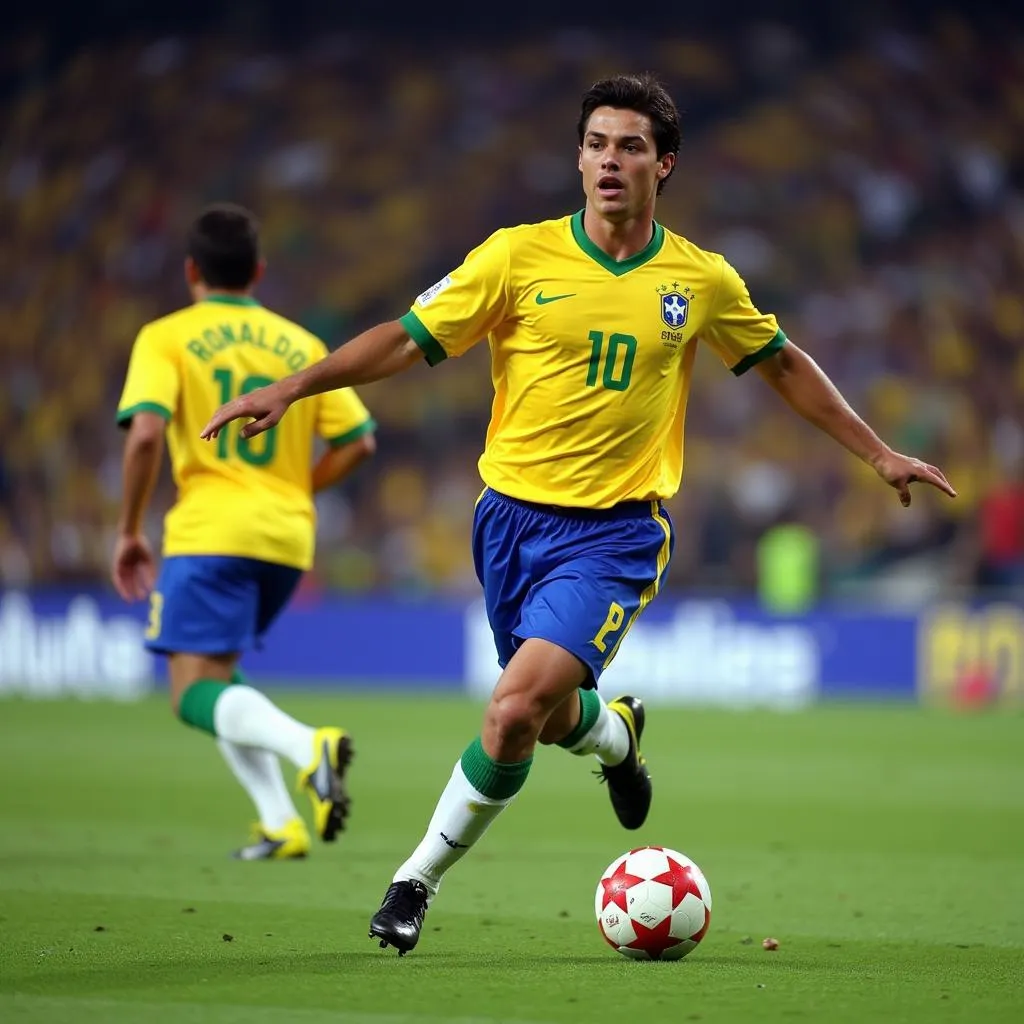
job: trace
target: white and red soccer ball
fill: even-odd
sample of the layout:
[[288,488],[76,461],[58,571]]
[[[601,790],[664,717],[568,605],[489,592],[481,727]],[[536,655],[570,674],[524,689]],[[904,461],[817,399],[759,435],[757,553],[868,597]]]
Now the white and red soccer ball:
[[703,874],[696,864],[684,855],[667,848],[648,846],[632,850],[616,859],[603,874],[596,890],[595,909],[601,934],[607,942],[625,956],[635,959],[675,960],[685,956],[697,946],[706,933],[710,923],[712,900],[710,888]]

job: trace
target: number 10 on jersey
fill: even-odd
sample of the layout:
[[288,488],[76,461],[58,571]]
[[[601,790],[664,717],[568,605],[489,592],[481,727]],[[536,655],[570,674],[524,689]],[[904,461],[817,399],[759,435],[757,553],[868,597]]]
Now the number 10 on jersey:
[[616,391],[625,391],[629,386],[637,345],[636,337],[628,334],[612,333],[605,342],[604,332],[592,331],[587,335],[592,344],[586,383],[587,387],[596,387],[599,381],[605,389]]
[[[276,447],[276,425],[258,438],[249,439],[236,435],[234,448],[237,455],[242,461],[254,466],[265,466],[274,458]],[[220,397],[222,405],[236,396],[233,375],[229,369],[220,368],[215,370],[213,375],[220,388]],[[254,375],[245,378],[237,389],[237,393],[243,395],[274,382],[272,378]],[[229,437],[227,428],[223,428],[218,436],[217,443],[217,458],[226,460],[229,456]]]

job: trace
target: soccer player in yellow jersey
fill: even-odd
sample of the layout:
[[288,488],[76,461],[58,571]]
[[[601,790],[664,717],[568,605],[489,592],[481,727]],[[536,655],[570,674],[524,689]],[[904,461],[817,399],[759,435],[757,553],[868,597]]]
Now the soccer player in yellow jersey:
[[399,869],[371,926],[371,935],[405,952],[416,945],[427,907],[446,870],[470,848],[526,781],[536,743],[557,743],[575,754],[596,754],[618,818],[627,829],[642,825],[651,800],[650,779],[638,746],[645,719],[639,700],[624,696],[605,705],[595,686],[637,616],[659,591],[672,551],[673,527],[660,503],[680,486],[687,395],[697,342],[707,344],[736,375],[754,368],[795,410],[874,468],[910,504],[909,482],[922,481],[954,494],[940,471],[889,449],[852,410],[813,361],[785,337],[774,317],[755,308],[740,277],[724,259],[667,230],[654,220],[655,199],[674,169],[680,138],[677,110],[662,86],[648,77],[620,76],[597,83],[584,95],[578,127],[578,162],[587,203],[581,212],[556,220],[497,231],[445,278],[421,294],[403,318],[373,327],[320,363],[260,391],[230,401],[209,422],[203,436],[219,439],[229,421],[249,417],[240,434],[250,439],[275,426],[291,403],[324,390],[388,377],[424,357],[432,365],[461,354],[485,336],[490,346],[494,400],[480,470],[486,487],[476,509],[472,547],[503,672],[484,715],[482,735],[470,744],[456,766],[419,846]]
[[[281,612],[313,558],[315,517],[312,493],[338,482],[374,450],[374,422],[353,390],[342,389],[299,403],[290,419],[255,441],[225,430],[213,446],[199,440],[200,428],[217,404],[321,361],[328,352],[320,339],[261,306],[251,294],[263,271],[255,219],[243,208],[220,204],[203,211],[191,229],[185,273],[195,304],[144,326],[135,341],[117,419],[127,429],[120,522],[111,576],[125,600],[150,599],[147,647],[168,657],[171,703],[182,720],[215,736],[226,761],[255,804],[259,819],[252,844],[237,852],[242,859],[280,859],[304,856],[310,848],[309,834],[285,787],[278,758],[284,757],[300,768],[300,784],[312,799],[316,829],[324,841],[333,841],[349,813],[344,777],[352,752],[350,736],[334,726],[315,729],[291,718],[243,680],[237,666],[241,651],[261,637]],[[163,559],[158,578],[152,553],[141,526],[162,459],[166,433],[178,496],[165,521]],[[314,467],[313,448],[318,435],[330,445]]]

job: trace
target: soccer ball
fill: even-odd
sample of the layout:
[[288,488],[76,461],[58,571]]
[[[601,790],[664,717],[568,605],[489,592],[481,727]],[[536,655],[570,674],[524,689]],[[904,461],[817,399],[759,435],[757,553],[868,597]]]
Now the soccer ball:
[[667,848],[648,846],[632,850],[613,861],[602,876],[596,890],[595,910],[602,937],[624,956],[635,959],[673,960],[682,958],[695,948],[707,932],[710,922],[712,900],[710,888],[700,868],[686,856]]

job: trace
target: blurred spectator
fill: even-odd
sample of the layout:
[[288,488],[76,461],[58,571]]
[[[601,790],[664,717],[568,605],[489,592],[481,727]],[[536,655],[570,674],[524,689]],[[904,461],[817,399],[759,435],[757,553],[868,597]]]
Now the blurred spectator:
[[981,502],[980,515],[981,536],[979,566],[979,581],[980,585],[1003,588],[1024,587],[1024,455],[1018,456],[1012,477],[1000,482]]

